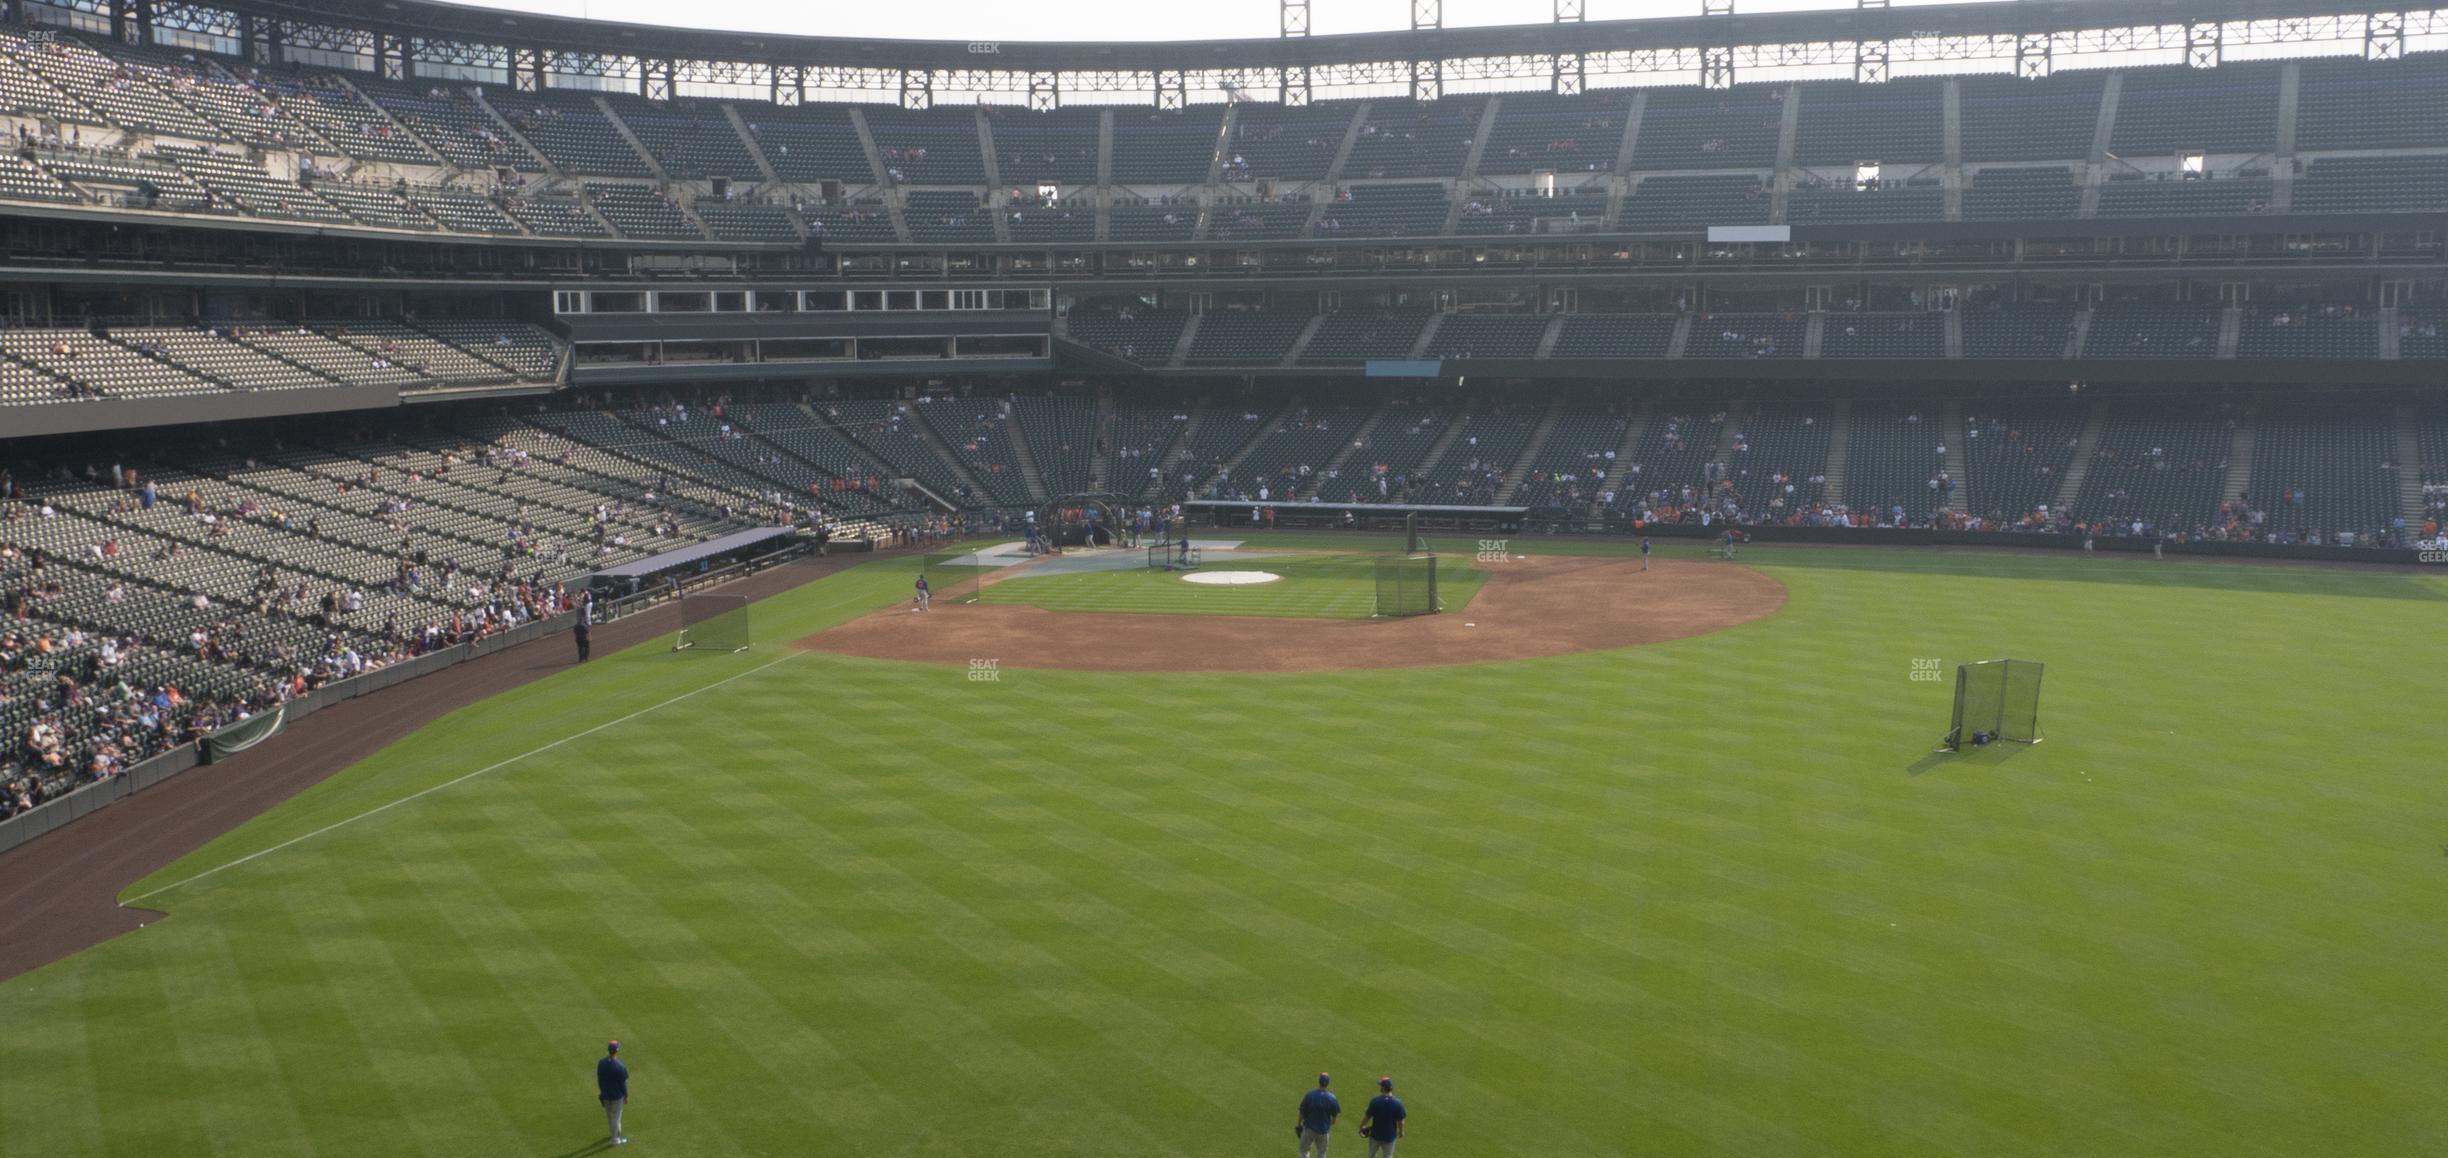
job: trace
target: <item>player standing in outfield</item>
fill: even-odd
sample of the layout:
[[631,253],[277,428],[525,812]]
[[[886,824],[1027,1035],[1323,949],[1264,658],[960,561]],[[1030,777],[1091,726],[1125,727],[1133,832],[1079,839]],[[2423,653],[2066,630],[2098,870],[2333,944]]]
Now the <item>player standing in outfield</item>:
[[1360,1131],[1369,1140],[1368,1151],[1369,1158],[1393,1158],[1397,1142],[1401,1139],[1407,1113],[1403,1104],[1392,1092],[1394,1083],[1390,1077],[1381,1077],[1378,1083],[1381,1093],[1371,1100],[1366,1109]]
[[1644,573],[1649,570],[1650,558],[1652,550],[1652,543],[1649,537],[1643,536],[1639,541],[1639,551],[1641,558],[1641,569]]
[[599,1060],[596,1073],[599,1090],[599,1099],[606,1113],[612,1145],[625,1145],[628,1140],[622,1130],[622,1117],[628,1095],[628,1069],[619,1059],[620,1043],[614,1040],[608,1043],[606,1056]]
[[918,576],[915,584],[914,607],[914,612],[923,612],[928,610],[931,600],[931,589],[925,575],[921,572]]
[[578,661],[583,663],[588,660],[590,653],[592,619],[594,611],[593,592],[590,590],[581,594],[577,608],[574,630]]
[[1330,1074],[1321,1072],[1317,1079],[1317,1088],[1307,1093],[1299,1104],[1296,1129],[1300,1158],[1325,1158],[1332,1128],[1340,1113],[1339,1099],[1329,1090]]

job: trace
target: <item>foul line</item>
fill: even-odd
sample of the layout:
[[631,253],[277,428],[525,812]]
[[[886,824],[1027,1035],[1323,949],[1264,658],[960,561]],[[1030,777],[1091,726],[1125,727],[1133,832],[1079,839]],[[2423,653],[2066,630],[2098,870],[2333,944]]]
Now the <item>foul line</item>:
[[665,700],[650,706],[551,742],[318,829],[120,902],[120,907],[126,907],[172,889],[191,883],[335,830],[601,731],[651,713],[702,693],[761,672],[804,653],[793,651],[759,666]]

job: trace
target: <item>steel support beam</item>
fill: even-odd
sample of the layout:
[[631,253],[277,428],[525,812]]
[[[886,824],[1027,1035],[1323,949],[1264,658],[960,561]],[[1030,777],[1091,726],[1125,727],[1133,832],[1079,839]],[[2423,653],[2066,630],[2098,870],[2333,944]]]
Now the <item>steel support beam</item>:
[[2054,38],[2045,34],[2022,35],[2017,39],[2014,76],[2026,79],[2044,78],[2052,74]]
[[1853,74],[1857,84],[1884,84],[1890,77],[1889,68],[1891,47],[1889,42],[1883,41],[1864,41],[1856,43]]
[[1729,89],[1735,82],[1734,51],[1730,46],[1712,46],[1703,49],[1701,68],[1701,87],[1712,89]]
[[2406,33],[2406,19],[2403,13],[2375,13],[2367,16],[2363,57],[2368,61],[2385,61],[2402,59],[2405,53]]
[[513,48],[511,56],[511,71],[514,90],[529,92],[542,91],[545,86],[544,77],[547,56],[543,51],[532,48]]
[[1285,38],[1306,37],[1310,35],[1310,9],[1309,0],[1279,0],[1279,35]]
[[1579,95],[1586,91],[1587,61],[1584,53],[1558,54],[1552,60],[1551,93],[1564,96]]
[[2189,24],[2185,26],[2186,46],[2185,62],[2188,67],[2199,69],[2217,68],[2223,61],[2224,28],[2219,23],[2205,24]]

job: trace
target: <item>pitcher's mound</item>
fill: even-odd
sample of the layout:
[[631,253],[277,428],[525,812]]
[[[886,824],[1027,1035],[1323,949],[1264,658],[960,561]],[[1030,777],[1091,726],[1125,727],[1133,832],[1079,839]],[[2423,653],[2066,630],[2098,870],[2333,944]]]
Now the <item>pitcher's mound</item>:
[[1787,596],[1783,584],[1751,568],[1721,563],[1658,560],[1644,573],[1637,560],[1538,556],[1487,565],[1488,581],[1459,612],[1395,620],[1056,612],[1030,606],[995,604],[939,606],[923,617],[879,611],[797,642],[803,648],[864,657],[964,665],[991,658],[1003,667],[1115,671],[1292,672],[1482,663],[1641,645],[1697,635],[1765,617],[1781,607]]

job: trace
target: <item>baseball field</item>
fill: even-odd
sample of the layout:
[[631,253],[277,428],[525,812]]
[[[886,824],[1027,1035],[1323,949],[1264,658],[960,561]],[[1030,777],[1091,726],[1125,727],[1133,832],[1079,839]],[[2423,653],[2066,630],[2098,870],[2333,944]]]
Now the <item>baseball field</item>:
[[[603,1041],[619,1037],[633,1074],[629,1154],[1072,1156],[1290,1154],[1294,1103],[1320,1069],[1336,1074],[1349,1152],[1368,1080],[1391,1073],[1411,1110],[1404,1155],[2364,1155],[2438,1153],[2448,1135],[2448,1041],[2433,1025],[2448,1000],[2448,794],[2432,707],[2448,699],[2448,576],[2051,554],[1760,547],[1732,566],[1669,547],[1644,575],[1622,545],[1515,542],[1488,561],[1452,542],[1448,615],[1384,624],[1353,618],[1348,573],[1295,555],[1231,604],[1145,568],[990,584],[984,604],[908,613],[914,559],[886,557],[754,605],[754,648],[709,655],[644,644],[456,712],[124,891],[124,902],[166,914],[141,930],[0,984],[0,1154],[586,1155],[606,1144],[590,1078]],[[1939,756],[1955,663],[2010,656],[2046,662],[2042,743]],[[880,658],[832,645],[866,630],[871,651],[920,631],[1005,632],[1015,651]],[[1230,631],[1263,632],[1303,664],[1237,669]],[[1155,657],[1091,670],[1053,663],[1043,623],[1084,651]],[[1363,633],[1407,631],[1418,650],[1369,653]]]

